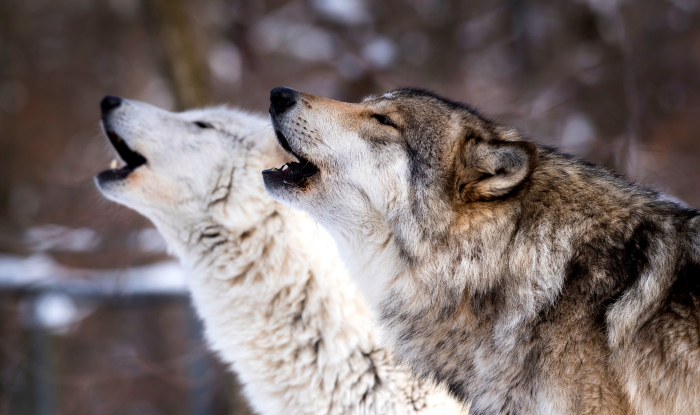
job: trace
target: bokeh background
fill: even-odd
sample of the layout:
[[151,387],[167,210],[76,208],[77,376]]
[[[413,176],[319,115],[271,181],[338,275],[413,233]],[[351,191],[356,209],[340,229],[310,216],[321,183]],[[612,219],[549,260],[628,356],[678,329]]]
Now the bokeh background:
[[507,0],[100,0],[0,0],[0,414],[248,414],[236,381],[206,349],[199,322],[191,310],[180,269],[166,254],[164,243],[148,221],[128,209],[103,201],[91,179],[114,157],[99,129],[99,100],[109,93],[176,110],[222,102],[265,113],[270,88],[283,85],[341,100],[358,101],[365,95],[403,86],[420,86],[472,104],[497,121],[517,126],[534,139],[614,169],[696,207],[700,207],[700,94],[700,0],[575,0],[562,2]]

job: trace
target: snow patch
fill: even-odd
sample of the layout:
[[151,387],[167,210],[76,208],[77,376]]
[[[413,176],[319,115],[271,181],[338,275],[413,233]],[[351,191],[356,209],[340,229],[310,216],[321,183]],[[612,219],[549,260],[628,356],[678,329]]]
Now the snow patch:
[[72,298],[64,293],[52,292],[47,292],[39,296],[36,300],[34,306],[34,315],[36,324],[47,330],[57,333],[65,333],[71,325],[81,319],[81,314],[78,309]]
[[330,61],[335,55],[335,45],[331,34],[327,31],[307,24],[292,22],[277,16],[270,16],[261,20],[254,28],[253,32],[261,47],[268,52],[274,51],[287,54],[303,60],[312,61]]
[[380,69],[384,69],[392,66],[396,59],[398,54],[398,46],[390,39],[383,36],[378,36],[368,42],[362,49],[362,56],[375,67]]
[[94,295],[161,294],[186,294],[186,277],[178,262],[174,261],[168,261],[141,266],[118,269],[99,270],[67,267],[59,264],[48,255],[39,253],[26,257],[22,257],[10,255],[0,255],[0,289],[22,288],[47,289],[77,294]]
[[312,0],[311,5],[322,15],[330,19],[340,23],[351,25],[371,22],[371,14],[368,12],[366,3],[362,0]]
[[102,241],[101,237],[95,230],[85,227],[75,229],[59,225],[52,224],[33,227],[27,230],[24,237],[26,243],[34,252],[57,251],[64,251],[79,252],[90,251],[97,247]]
[[239,50],[236,45],[230,42],[225,42],[215,46],[213,50],[208,57],[208,62],[212,72],[215,76],[223,81],[234,85],[240,81],[242,73],[242,60]]
[[581,113],[575,113],[567,117],[562,135],[561,146],[563,150],[572,152],[579,154],[589,149],[591,144],[595,139],[596,133],[593,124],[588,117]]

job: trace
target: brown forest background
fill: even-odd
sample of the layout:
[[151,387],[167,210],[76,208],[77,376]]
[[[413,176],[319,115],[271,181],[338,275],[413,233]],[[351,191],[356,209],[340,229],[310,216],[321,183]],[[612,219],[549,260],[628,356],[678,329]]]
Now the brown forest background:
[[[108,94],[141,100],[170,109],[225,103],[260,112],[268,111],[268,91],[279,84],[349,102],[400,86],[420,86],[471,104],[495,120],[517,126],[534,139],[614,169],[696,207],[700,207],[700,139],[700,0],[583,0],[562,2],[506,0],[288,0],[0,0],[0,286],[27,258],[40,259],[62,269],[61,280],[87,279],[98,270],[122,270],[166,260],[167,255],[148,232],[149,222],[128,209],[104,201],[93,186],[92,177],[107,166],[113,155],[99,129],[99,100]],[[61,330],[46,330],[26,317],[27,309],[52,283],[38,288],[16,281],[0,291],[0,414],[112,414],[244,413],[233,381],[205,350],[186,298],[180,295],[70,295],[74,309],[87,311]]]

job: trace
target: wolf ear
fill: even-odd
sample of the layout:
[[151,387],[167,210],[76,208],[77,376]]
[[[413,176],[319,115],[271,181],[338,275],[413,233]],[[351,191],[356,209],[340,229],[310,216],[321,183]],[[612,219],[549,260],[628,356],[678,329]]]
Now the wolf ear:
[[467,138],[461,154],[457,171],[457,191],[461,200],[467,202],[481,200],[488,200],[504,196],[510,192],[527,178],[534,168],[537,157],[537,149],[535,145],[526,141],[485,140],[474,134],[470,134]]

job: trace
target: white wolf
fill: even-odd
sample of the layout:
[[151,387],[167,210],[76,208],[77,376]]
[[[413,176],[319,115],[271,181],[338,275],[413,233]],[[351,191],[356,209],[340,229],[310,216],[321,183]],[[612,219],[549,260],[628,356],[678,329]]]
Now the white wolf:
[[407,369],[395,363],[391,352],[379,345],[368,309],[350,282],[330,237],[304,214],[274,202],[264,193],[260,172],[266,166],[290,160],[277,151],[273,133],[265,118],[222,107],[173,113],[142,103],[108,96],[102,101],[103,129],[126,166],[101,172],[95,179],[100,190],[107,198],[134,209],[153,221],[173,251],[190,271],[189,286],[197,311],[204,320],[207,337],[212,347],[238,372],[253,408],[261,414],[443,414],[467,412],[460,404],[432,382],[412,378]]

